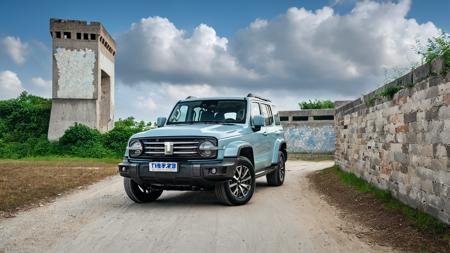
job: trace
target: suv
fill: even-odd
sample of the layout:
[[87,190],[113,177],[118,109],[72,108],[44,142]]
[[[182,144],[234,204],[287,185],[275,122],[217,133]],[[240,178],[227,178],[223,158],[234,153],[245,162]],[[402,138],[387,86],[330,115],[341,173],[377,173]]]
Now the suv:
[[125,191],[129,198],[138,203],[149,202],[156,200],[164,190],[214,190],[218,199],[226,205],[241,205],[247,203],[251,198],[255,189],[255,179],[262,176],[266,176],[268,185],[277,186],[282,185],[285,179],[285,162],[287,158],[286,144],[282,127],[274,106],[271,101],[250,94],[246,97],[231,97],[199,98],[189,97],[178,102],[173,109],[168,119],[160,117],[157,121],[158,128],[135,134],[129,140],[124,159],[118,166],[120,175],[124,177],[124,185]]

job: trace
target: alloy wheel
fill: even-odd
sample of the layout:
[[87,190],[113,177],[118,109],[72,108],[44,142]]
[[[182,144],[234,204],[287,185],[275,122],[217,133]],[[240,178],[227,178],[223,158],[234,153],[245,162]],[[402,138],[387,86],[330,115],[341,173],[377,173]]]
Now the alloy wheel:
[[238,198],[239,199],[245,199],[250,192],[252,187],[252,178],[250,173],[250,169],[246,166],[244,165],[240,165],[236,167],[235,173],[232,179],[228,181],[230,190],[234,197]]

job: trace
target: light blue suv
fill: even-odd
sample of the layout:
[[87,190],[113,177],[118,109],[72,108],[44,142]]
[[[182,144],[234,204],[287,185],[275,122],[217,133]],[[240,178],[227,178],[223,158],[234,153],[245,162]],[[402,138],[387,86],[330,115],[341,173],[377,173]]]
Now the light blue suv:
[[285,179],[285,162],[287,158],[286,145],[278,114],[270,100],[261,98],[250,94],[246,97],[225,97],[199,98],[189,97],[178,102],[173,109],[168,119],[160,117],[157,121],[158,128],[136,134],[130,138],[123,162],[118,165],[119,172],[124,178],[125,191],[129,198],[138,203],[154,201],[161,195],[163,190],[214,190],[218,199],[222,202],[229,205],[241,205],[247,203],[251,198],[255,189],[255,179],[262,176],[266,176],[268,185],[281,186]]

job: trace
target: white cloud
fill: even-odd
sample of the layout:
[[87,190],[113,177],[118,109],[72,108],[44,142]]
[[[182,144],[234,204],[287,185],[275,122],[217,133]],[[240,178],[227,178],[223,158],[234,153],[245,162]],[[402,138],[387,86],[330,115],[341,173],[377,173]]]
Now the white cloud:
[[25,63],[26,55],[28,52],[28,44],[21,41],[21,39],[17,37],[7,36],[2,39],[2,45],[4,48],[6,54],[17,64],[21,64]]
[[11,71],[7,70],[5,71],[0,71],[0,98],[3,99],[13,98],[18,96],[24,89],[23,89],[21,81],[18,77],[16,73],[15,73]]
[[229,52],[228,39],[217,36],[215,30],[204,23],[196,27],[190,37],[184,31],[177,28],[168,19],[159,17],[143,18],[139,23],[134,23],[129,31],[119,36],[118,40],[120,44],[117,61],[119,76],[128,83],[135,83],[148,80],[155,82],[186,83],[195,83],[212,82],[223,83],[222,80],[239,79],[247,80],[256,78],[254,73],[239,66],[238,62]]
[[230,95],[240,91],[242,96],[249,92],[265,94],[283,103],[280,108],[297,108],[296,102],[301,99],[316,98],[342,99],[356,97],[382,84],[386,69],[405,67],[419,60],[414,49],[417,40],[423,43],[429,38],[440,34],[440,30],[431,22],[419,24],[416,20],[407,17],[411,2],[406,0],[395,2],[357,1],[350,13],[337,15],[331,7],[325,7],[315,10],[307,10],[303,8],[289,8],[287,12],[272,19],[257,19],[230,39],[218,36],[212,27],[201,24],[190,34],[178,28],[167,19],[159,17],[148,17],[132,25],[130,30],[118,37],[119,50],[117,62],[118,78],[127,85],[134,87],[138,84],[142,88],[171,87],[185,98],[186,88],[194,85],[203,84],[210,88],[200,93],[214,92],[221,95]]
[[51,97],[52,93],[52,80],[47,80],[39,76],[37,77],[32,77],[31,80],[30,84],[27,88],[32,94],[44,97]]
[[51,87],[52,83],[52,81],[50,80],[45,80],[41,77],[34,77],[31,79],[31,83],[36,86],[38,87],[45,88]]
[[276,83],[286,89],[311,90],[321,89],[330,94],[347,94],[358,95],[382,83],[384,70],[395,67],[408,65],[420,59],[413,50],[417,40],[424,42],[430,37],[437,36],[441,32],[431,23],[419,24],[413,19],[406,18],[410,5],[410,1],[401,1],[397,3],[363,1],[357,3],[351,12],[343,16],[335,14],[332,8],[328,7],[312,11],[301,8],[291,8],[283,15],[269,21],[262,27],[254,23],[239,32],[234,43],[234,54],[246,68],[255,69],[257,73],[265,73],[267,78],[264,82],[267,88]]

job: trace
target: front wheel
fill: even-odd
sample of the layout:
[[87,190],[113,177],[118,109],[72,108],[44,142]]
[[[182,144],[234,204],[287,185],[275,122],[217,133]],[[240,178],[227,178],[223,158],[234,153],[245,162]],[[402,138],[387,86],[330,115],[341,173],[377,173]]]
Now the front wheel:
[[284,183],[285,175],[285,159],[283,154],[280,150],[279,153],[279,162],[276,170],[271,173],[266,175],[266,177],[268,185],[273,186],[279,186],[283,184]]
[[255,179],[254,169],[252,164],[248,158],[244,157],[238,157],[233,178],[227,181],[223,182],[217,183],[215,187],[215,192],[218,199],[223,203],[229,205],[242,205],[248,202],[251,198],[254,192],[256,186]]
[[161,190],[157,190],[144,187],[139,185],[131,179],[129,178],[124,178],[124,185],[125,191],[129,198],[135,202],[138,203],[143,203],[150,202],[154,201],[160,197],[163,191]]

